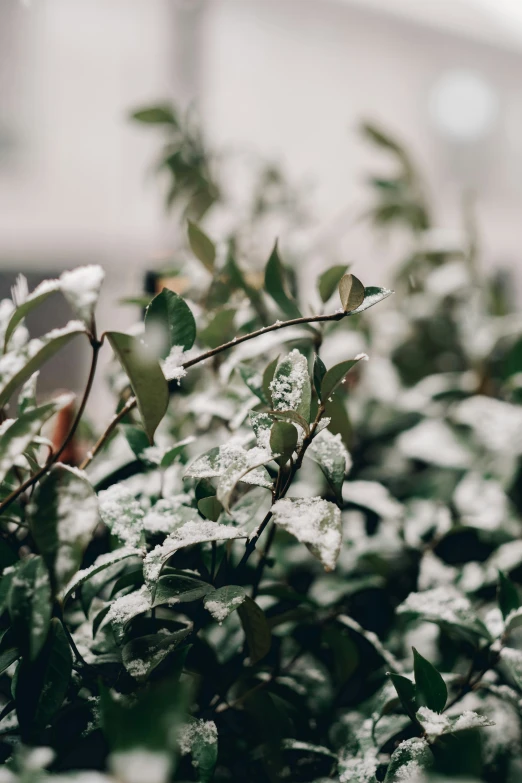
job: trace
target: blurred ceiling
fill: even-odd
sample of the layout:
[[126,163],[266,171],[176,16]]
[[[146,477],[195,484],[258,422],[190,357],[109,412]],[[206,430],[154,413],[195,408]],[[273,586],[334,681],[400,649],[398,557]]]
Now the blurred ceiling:
[[463,36],[504,48],[522,49],[522,0],[337,0],[346,4],[355,5],[396,16]]

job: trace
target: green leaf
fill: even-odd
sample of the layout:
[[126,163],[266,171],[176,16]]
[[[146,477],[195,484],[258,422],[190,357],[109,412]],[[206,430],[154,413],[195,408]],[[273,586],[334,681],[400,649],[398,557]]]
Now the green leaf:
[[157,357],[166,358],[174,346],[179,346],[185,350],[192,348],[196,337],[196,323],[192,312],[182,297],[167,288],[163,288],[161,292],[152,299],[145,312],[145,342],[154,349]]
[[177,457],[183,453],[186,446],[194,442],[196,438],[190,436],[175,444],[169,449],[165,453],[161,459],[160,466],[163,470],[169,467],[175,462]]
[[239,607],[238,611],[245,634],[250,656],[251,663],[254,664],[258,662],[267,655],[271,647],[271,633],[264,613],[260,607],[247,595]]
[[402,783],[409,780],[414,783],[414,781],[423,779],[423,771],[428,770],[433,766],[434,758],[428,743],[425,739],[415,737],[410,739],[402,741],[394,751],[393,751],[384,781],[384,783]]
[[77,321],[71,321],[65,328],[54,330],[41,338],[35,338],[18,351],[7,354],[0,358],[0,407],[4,407],[9,400],[13,392],[26,381],[48,360],[63,347],[74,337],[85,332],[85,325]]
[[0,675],[13,663],[20,657],[20,652],[17,647],[15,637],[12,629],[9,628],[3,632],[0,639]]
[[22,733],[26,737],[34,731],[43,730],[62,705],[66,696],[72,672],[72,655],[68,640],[62,625],[58,618],[52,618],[50,625],[49,636],[37,659],[32,662],[23,660],[18,669],[15,694],[16,710]]
[[78,572],[65,587],[62,594],[62,600],[64,604],[71,596],[76,591],[86,582],[98,574],[118,564],[127,559],[141,556],[141,550],[130,548],[120,548],[114,552],[110,552],[99,556],[95,562],[89,567]]
[[269,405],[273,405],[272,399],[272,395],[270,387],[279,361],[279,356],[272,361],[268,364],[263,373],[262,382],[262,390],[265,397]]
[[191,462],[185,471],[185,476],[190,476],[196,478],[222,478],[228,469],[232,467],[233,473],[240,472],[240,479],[247,483],[265,487],[269,489],[273,486],[268,472],[264,468],[256,465],[256,461],[261,457],[262,465],[271,460],[271,456],[259,449],[252,449],[248,451],[239,446],[231,445],[227,445],[220,447],[214,447]]
[[326,373],[322,381],[320,398],[323,403],[330,398],[333,393],[343,382],[348,372],[362,359],[367,358],[365,354],[362,354],[354,359],[342,362],[329,369]]
[[61,464],[55,464],[39,485],[27,509],[30,528],[35,542],[53,577],[55,587],[62,589],[76,572],[81,564],[84,552],[91,539],[93,532],[100,520],[97,497],[89,481],[75,469]]
[[223,506],[216,496],[209,496],[200,499],[198,502],[198,509],[205,518],[210,520],[216,522],[223,511]]
[[0,436],[1,440],[0,461],[0,482],[2,482],[15,461],[27,449],[46,421],[58,411],[71,403],[73,395],[63,394],[55,400],[40,407],[31,409],[21,415],[4,430]]
[[182,753],[190,752],[192,759],[192,763],[195,768],[198,779],[201,783],[211,783],[214,776],[214,769],[217,762],[218,754],[218,744],[216,726],[212,721],[206,721],[189,716],[187,726],[182,729],[181,736]]
[[307,434],[309,434],[310,430],[308,422],[298,412],[291,410],[271,410],[262,414],[278,421],[289,422],[297,425]]
[[314,556],[318,558],[328,572],[333,570],[339,555],[342,541],[341,532],[341,514],[339,509],[336,505],[318,497],[310,498],[285,498],[277,501],[272,507],[273,520],[280,527],[284,529],[294,536],[309,549]]
[[339,283],[339,293],[343,310],[346,312],[350,312],[356,310],[363,303],[365,295],[365,290],[363,285],[357,277],[351,274],[344,274]]
[[23,655],[31,660],[35,660],[39,654],[45,642],[48,633],[52,610],[51,599],[51,588],[48,573],[41,556],[29,557],[21,563],[12,581],[8,599],[8,606],[12,624],[18,646]]
[[390,672],[388,675],[394,686],[400,701],[407,715],[414,721],[417,709],[415,685],[410,679],[396,673]]
[[337,289],[340,281],[347,269],[349,265],[337,265],[329,268],[320,275],[317,281],[317,285],[320,296],[323,303],[326,303],[331,297]]
[[376,287],[366,287],[364,290],[364,299],[361,305],[358,306],[355,310],[351,311],[351,315],[360,313],[366,310],[385,299],[395,292],[392,290]]
[[287,286],[286,277],[283,265],[280,259],[276,242],[266,266],[265,273],[265,286],[266,290],[283,312],[291,319],[302,317],[299,309]]
[[294,410],[308,422],[310,421],[311,388],[307,358],[296,349],[295,349],[278,362],[270,388],[273,407],[275,411],[283,411]]
[[111,750],[119,752],[132,751],[139,747],[163,753],[174,749],[179,731],[184,722],[188,698],[187,688],[179,681],[179,677],[171,677],[147,688],[139,690],[134,699],[123,702],[120,696],[102,685],[100,689],[100,700],[102,729]]
[[200,227],[190,220],[188,222],[188,240],[193,253],[202,263],[209,272],[213,274],[216,256],[216,249],[214,244],[206,234],[202,231]]
[[217,622],[221,623],[234,611],[238,609],[245,602],[247,595],[244,587],[232,585],[228,585],[213,591],[207,594],[204,600],[204,605],[207,610]]
[[27,296],[23,302],[15,308],[11,315],[5,331],[4,342],[4,354],[8,349],[8,344],[11,337],[19,323],[33,310],[42,303],[50,296],[60,290],[60,284],[59,280],[45,280],[35,288],[33,292]]
[[510,613],[516,611],[520,606],[520,600],[517,588],[513,582],[501,571],[499,571],[499,578],[497,595],[498,601],[504,620],[507,618]]
[[427,707],[435,712],[443,712],[447,699],[447,687],[441,675],[431,663],[421,656],[415,648],[413,648],[416,695],[417,705]]
[[27,411],[37,407],[36,393],[37,389],[37,383],[39,375],[39,371],[36,371],[23,385],[18,396],[18,416],[22,416]]
[[321,388],[322,382],[327,371],[327,369],[325,365],[319,356],[316,353],[314,357],[313,373],[313,377],[314,385],[318,398],[320,399]]
[[153,607],[164,604],[172,605],[199,600],[213,590],[213,586],[207,583],[195,578],[180,574],[171,574],[167,573],[161,575],[156,584],[153,605]]
[[135,395],[144,428],[151,444],[153,443],[154,433],[165,414],[169,403],[169,391],[166,379],[156,359],[147,355],[147,351],[143,343],[136,338],[123,333],[113,332],[107,332],[107,337],[123,368],[128,376]]
[[200,331],[199,336],[201,343],[211,348],[215,348],[232,339],[236,333],[236,329],[234,323],[236,312],[236,308],[223,308],[214,315],[207,324],[205,328]]
[[152,672],[169,656],[192,631],[191,626],[168,634],[160,633],[147,635],[133,639],[122,647],[122,662],[129,674],[140,683],[147,680]]
[[[230,511],[230,502],[235,488],[239,481],[244,481],[250,483],[255,483],[270,488],[272,483],[269,475],[263,466],[271,462],[273,459],[272,455],[263,449],[255,448],[242,454],[226,468],[220,477],[218,483],[216,496],[223,506],[226,511]],[[253,475],[257,478],[252,479]]]
[[292,456],[297,447],[298,437],[297,429],[293,424],[282,421],[276,421],[272,426],[270,436],[270,447],[273,454],[278,454],[276,461],[281,466],[285,465]]
[[334,435],[327,430],[322,430],[319,434],[315,436],[307,452],[307,456],[314,460],[321,468],[325,476],[335,493],[338,503],[341,504],[342,500],[342,488],[347,471],[351,464],[349,455],[344,445],[340,434]]
[[171,106],[167,104],[160,105],[149,107],[132,112],[131,118],[139,122],[149,124],[162,124],[171,125],[177,128],[179,127],[178,122],[174,114]]
[[143,453],[150,447],[150,444],[147,436],[143,429],[130,424],[121,424],[120,427],[132,451],[138,460],[148,463],[148,461]]

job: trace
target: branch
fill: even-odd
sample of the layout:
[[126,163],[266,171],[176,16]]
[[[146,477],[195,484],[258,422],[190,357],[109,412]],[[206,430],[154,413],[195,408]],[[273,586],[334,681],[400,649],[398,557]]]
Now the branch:
[[[185,370],[190,368],[238,345],[267,333],[292,326],[323,322],[337,322],[352,314],[351,312],[341,312],[331,314],[297,318],[286,321],[278,321],[271,325],[238,337],[213,349],[205,352],[186,362],[181,365]],[[104,445],[115,428],[128,413],[136,407],[137,403],[136,397],[132,396],[125,405],[113,418],[104,432],[79,467],[85,469]]]
[[0,515],[23,493],[43,477],[58,460],[69,444],[74,436],[84,412],[92,387],[96,371],[99,351],[101,347],[101,344],[94,335],[91,339],[92,353],[91,365],[87,382],[80,405],[70,429],[67,435],[58,450],[52,454],[44,465],[11,493],[7,497],[0,505]]

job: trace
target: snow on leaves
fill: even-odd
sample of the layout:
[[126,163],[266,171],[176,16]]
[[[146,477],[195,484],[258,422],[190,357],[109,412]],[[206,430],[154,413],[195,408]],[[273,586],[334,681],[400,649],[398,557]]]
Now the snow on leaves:
[[336,505],[318,497],[294,499],[285,498],[278,501],[272,507],[273,518],[275,523],[296,537],[299,541],[307,546],[314,556],[318,558],[328,572],[333,570],[339,555],[342,541],[341,530],[341,513]]

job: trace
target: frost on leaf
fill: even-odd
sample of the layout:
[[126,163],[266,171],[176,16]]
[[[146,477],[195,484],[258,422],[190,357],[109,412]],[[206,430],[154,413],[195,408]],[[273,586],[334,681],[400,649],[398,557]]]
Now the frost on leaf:
[[465,730],[492,726],[494,723],[484,716],[469,710],[463,712],[460,716],[453,718],[445,714],[437,713],[426,707],[421,707],[416,714],[418,719],[424,730],[430,739],[447,734]]
[[133,618],[150,610],[152,606],[152,602],[150,594],[145,584],[138,590],[123,596],[118,597],[111,605],[106,618],[112,625],[116,638],[122,640],[125,627]]
[[272,398],[273,408],[277,411],[293,410],[299,413],[308,422],[310,418],[311,386],[307,359],[295,348],[278,363],[272,380],[269,386]]
[[[213,478],[223,476],[231,465],[242,466],[246,469],[253,465],[263,450],[259,449],[246,450],[236,444],[226,444],[219,447],[214,448],[202,456],[195,459],[186,470],[185,475],[196,478]],[[250,470],[240,479],[246,483],[271,488],[272,484],[269,475],[265,469],[261,467]]]
[[350,468],[352,463],[350,456],[344,445],[340,434],[333,435],[329,430],[323,430],[314,438],[308,451],[308,455],[317,462],[323,471],[326,478],[333,488],[338,498],[341,498],[343,482],[346,474]]
[[95,309],[100,291],[104,278],[104,271],[99,265],[88,265],[64,272],[60,278],[60,287],[65,297],[73,309],[82,320],[89,324]]
[[[256,447],[240,455],[235,461],[231,463],[219,478],[216,496],[226,510],[228,510],[232,494],[238,482],[253,483],[269,488],[272,482],[263,466],[271,461],[276,456],[269,451]],[[250,477],[257,473],[256,481],[251,481]]]
[[48,566],[53,571],[58,585],[64,586],[80,566],[83,554],[99,521],[98,501],[93,489],[85,474],[74,468],[57,463],[41,482],[28,508],[28,513],[32,534]]
[[190,717],[188,723],[182,727],[178,737],[179,748],[182,755],[191,754],[193,766],[197,768],[199,780],[206,783],[212,779],[214,767],[217,761],[218,743],[218,734],[216,724],[212,721],[207,721]]
[[207,610],[217,622],[221,623],[244,602],[246,595],[245,589],[240,586],[230,585],[218,589],[208,594],[204,600],[204,605]]
[[120,562],[129,558],[142,556],[141,549],[123,547],[114,552],[110,552],[99,555],[95,562],[90,566],[77,572],[63,590],[63,602],[86,581],[103,571]]
[[400,502],[396,500],[384,486],[378,482],[372,481],[356,480],[358,481],[348,481],[344,484],[342,492],[344,501],[350,503],[370,509],[385,519],[400,519],[403,514],[403,508]]
[[427,741],[423,739],[415,737],[401,742],[392,754],[385,779],[385,783],[423,783],[427,780],[424,774],[433,764],[433,756]]
[[118,538],[125,546],[135,547],[141,542],[143,525],[144,512],[139,502],[127,488],[120,484],[114,484],[106,490],[100,491],[98,495],[100,506],[100,515],[102,520],[114,536]]
[[457,633],[468,635],[489,637],[489,633],[484,625],[476,615],[468,598],[449,585],[445,587],[438,587],[418,593],[411,593],[408,597],[397,609],[398,614],[405,614],[428,622],[432,622],[452,629]]
[[327,570],[333,570],[339,555],[342,541],[341,532],[341,514],[339,509],[336,505],[318,497],[298,499],[283,499],[276,502],[272,508],[274,522],[293,535],[311,551],[320,561]]
[[145,581],[149,584],[154,583],[158,577],[164,564],[175,552],[184,547],[209,541],[228,540],[247,537],[245,533],[239,529],[209,521],[200,519],[196,521],[190,521],[181,526],[174,534],[166,538],[162,544],[157,546],[147,554],[144,560],[144,573]]
[[170,498],[160,499],[146,514],[143,520],[142,525],[145,532],[153,535],[162,534],[169,535],[173,533],[188,521],[195,521],[200,519],[198,512],[194,509],[183,505],[182,501],[187,499],[187,495],[181,495]]

